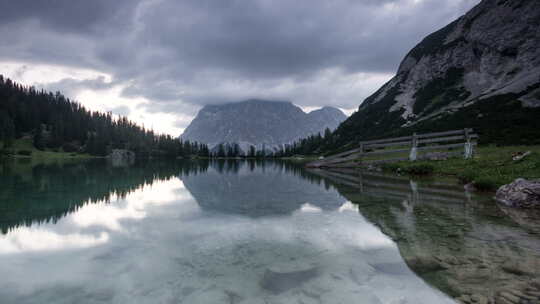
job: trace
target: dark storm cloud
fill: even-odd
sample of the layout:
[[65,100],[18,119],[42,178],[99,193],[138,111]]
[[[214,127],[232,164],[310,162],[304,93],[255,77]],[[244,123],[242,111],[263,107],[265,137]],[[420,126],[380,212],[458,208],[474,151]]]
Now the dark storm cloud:
[[[278,0],[230,0],[226,1],[208,0],[179,1],[156,0],[42,1],[36,0],[12,1],[0,0],[0,59],[50,63],[96,69],[111,75],[115,84],[125,84],[124,96],[143,96],[153,101],[148,106],[150,111],[172,111],[186,108],[175,103],[198,105],[256,97],[292,100],[300,105],[317,106],[328,104],[349,108],[357,106],[377,86],[361,88],[346,83],[357,73],[368,75],[389,75],[394,72],[403,56],[424,36],[450,22],[478,2],[477,0],[390,0],[382,1],[370,0],[300,1]],[[73,87],[82,85],[74,82]]]
[[[125,0],[48,0],[4,0],[0,2],[0,26],[5,26],[11,23],[16,23],[25,20],[37,20],[44,27],[49,27],[62,32],[70,32],[79,33],[92,31],[107,25],[102,23],[105,20],[112,23],[118,24],[123,12],[130,14],[137,1]],[[129,18],[129,16],[125,15],[123,16]]]

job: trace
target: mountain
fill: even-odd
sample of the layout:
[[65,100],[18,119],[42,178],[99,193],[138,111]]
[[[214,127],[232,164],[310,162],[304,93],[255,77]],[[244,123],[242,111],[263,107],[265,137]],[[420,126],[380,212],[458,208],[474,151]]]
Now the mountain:
[[404,57],[395,76],[360,105],[359,109],[334,132],[333,148],[362,139],[432,131],[471,127],[480,132],[482,141],[508,144],[515,143],[540,143],[540,0],[483,0],[465,15],[424,39]]
[[333,130],[347,117],[339,110],[331,107],[326,107],[307,113],[290,102],[258,100],[254,99],[240,102],[220,105],[208,105],[202,108],[180,137],[185,140],[199,141],[213,147],[220,143],[238,143],[245,153],[251,144],[261,149],[263,144],[267,148],[276,148],[281,145],[290,143],[313,134],[323,133],[326,128]]

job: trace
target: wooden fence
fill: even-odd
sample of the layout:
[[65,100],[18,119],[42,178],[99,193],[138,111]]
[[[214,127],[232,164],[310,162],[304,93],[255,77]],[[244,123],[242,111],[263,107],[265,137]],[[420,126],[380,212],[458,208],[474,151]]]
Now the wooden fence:
[[[383,139],[360,142],[357,148],[308,163],[307,167],[323,168],[326,167],[354,167],[364,164],[391,162],[410,160],[411,161],[433,158],[433,154],[423,152],[438,150],[444,150],[444,157],[461,156],[468,158],[472,157],[477,143],[473,140],[478,138],[478,135],[473,133],[473,129],[467,128],[466,129],[422,134],[414,134],[410,136]],[[400,157],[386,158],[384,157],[393,154],[402,154]],[[449,152],[447,150],[462,148],[462,150]],[[408,154],[405,158],[403,154]]]

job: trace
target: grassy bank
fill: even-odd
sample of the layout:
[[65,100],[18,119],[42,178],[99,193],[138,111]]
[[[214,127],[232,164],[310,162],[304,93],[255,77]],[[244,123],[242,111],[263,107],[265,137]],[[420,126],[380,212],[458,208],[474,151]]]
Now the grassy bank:
[[28,158],[44,160],[49,159],[63,159],[67,158],[72,159],[84,159],[93,158],[97,157],[89,154],[76,153],[70,152],[65,152],[60,149],[56,151],[50,150],[39,150],[34,147],[31,137],[24,137],[14,141],[10,146],[11,147],[4,148],[2,143],[0,143],[0,149],[4,156],[15,158]]
[[[503,185],[511,182],[517,178],[540,178],[540,146],[510,146],[506,147],[484,146],[477,149],[475,157],[469,160],[458,158],[452,158],[447,160],[437,161],[429,161],[401,162],[382,165],[384,171],[400,172],[412,174],[423,174],[448,175],[457,177],[464,184],[472,182],[479,190],[492,191]],[[512,154],[516,152],[526,152],[531,150],[532,154],[519,161],[512,160]]]

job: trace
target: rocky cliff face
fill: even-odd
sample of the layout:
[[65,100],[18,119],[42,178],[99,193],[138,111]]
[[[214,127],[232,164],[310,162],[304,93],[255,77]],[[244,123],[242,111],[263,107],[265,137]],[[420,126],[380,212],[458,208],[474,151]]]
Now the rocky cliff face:
[[[518,113],[521,116],[532,113],[538,114],[540,106],[540,0],[484,0],[465,15],[442,29],[428,36],[406,55],[399,68],[395,77],[362,103],[358,112],[349,119],[339,133],[345,137],[370,137],[370,134],[381,135],[397,128],[424,126],[428,129],[443,127],[458,127],[459,123],[449,117],[458,113],[463,124],[476,124],[478,129],[494,122],[486,118],[494,111]],[[478,118],[486,123],[474,122]]]
[[307,113],[303,112],[300,108],[289,102],[254,100],[222,105],[215,105],[205,106],[186,129],[181,138],[187,140],[193,140],[208,144],[211,148],[220,143],[238,143],[243,151],[247,151],[248,147],[252,145],[261,148],[263,143],[267,149],[289,143],[312,134],[322,133],[327,128],[334,130],[346,117],[341,111],[335,108],[327,107]]

